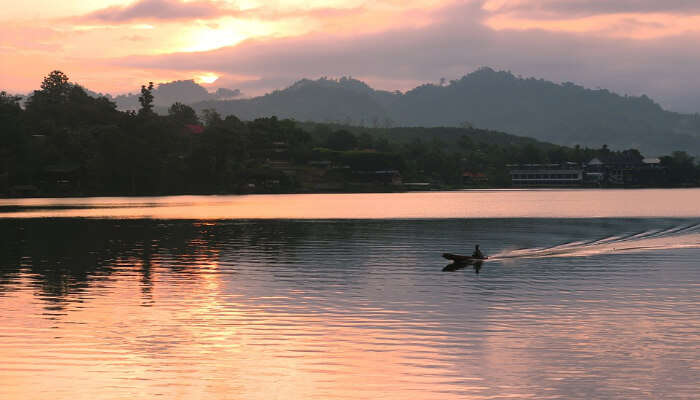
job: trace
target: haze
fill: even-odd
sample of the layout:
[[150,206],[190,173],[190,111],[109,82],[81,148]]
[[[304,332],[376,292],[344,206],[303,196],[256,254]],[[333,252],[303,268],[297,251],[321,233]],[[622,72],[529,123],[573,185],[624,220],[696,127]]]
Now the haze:
[[134,91],[145,81],[161,82],[193,78],[205,86],[238,88],[251,96],[287,86],[301,77],[353,76],[381,89],[404,90],[425,82],[457,78],[484,65],[559,82],[573,81],[591,88],[602,87],[630,95],[647,94],[669,109],[685,112],[700,112],[699,53],[695,50],[700,39],[700,2],[689,0],[622,0],[618,1],[594,0],[411,0],[259,1],[255,0],[221,1],[138,0],[129,2],[108,0],[82,1],[27,0],[23,2],[2,0],[0,47],[0,88],[22,94],[37,88],[39,82],[50,70],[59,69],[92,90],[114,93]]

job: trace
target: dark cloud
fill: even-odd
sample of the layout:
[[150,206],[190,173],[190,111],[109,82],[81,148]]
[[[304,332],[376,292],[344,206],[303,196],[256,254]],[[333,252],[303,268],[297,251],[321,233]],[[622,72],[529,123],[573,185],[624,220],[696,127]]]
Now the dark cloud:
[[505,3],[497,12],[515,12],[527,15],[554,15],[568,18],[593,15],[627,13],[670,13],[674,14],[683,13],[693,13],[700,12],[700,1],[696,0],[531,0],[526,2],[519,2]]
[[249,82],[245,91],[250,93],[270,83],[291,82],[303,77],[338,76],[372,77],[375,81],[437,81],[440,77],[457,78],[481,66],[491,66],[527,76],[533,76],[560,82],[571,81],[590,87],[608,88],[621,93],[634,95],[647,94],[664,104],[683,111],[700,111],[700,104],[679,102],[681,98],[694,99],[693,93],[700,93],[700,80],[696,79],[700,66],[700,54],[693,51],[700,38],[694,34],[645,41],[533,30],[529,31],[491,30],[480,22],[487,16],[477,3],[463,3],[446,9],[435,15],[436,23],[419,29],[409,28],[373,34],[346,36],[333,36],[326,33],[311,34],[302,37],[246,41],[236,46],[203,53],[183,53],[155,56],[141,56],[117,60],[116,64],[141,68],[215,71],[225,76],[260,76],[262,80]]
[[126,6],[116,6],[110,7],[93,12],[82,17],[79,19],[85,20],[118,23],[142,20],[170,20],[193,19],[205,19],[216,18],[226,15],[231,15],[234,11],[215,1],[209,1],[203,0],[199,1],[185,2],[174,0],[141,0]]

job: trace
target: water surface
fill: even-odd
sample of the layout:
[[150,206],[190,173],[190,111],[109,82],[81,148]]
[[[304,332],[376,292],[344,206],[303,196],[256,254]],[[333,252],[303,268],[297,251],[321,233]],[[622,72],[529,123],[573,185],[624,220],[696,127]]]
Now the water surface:
[[110,218],[207,219],[376,219],[435,218],[524,218],[659,217],[700,217],[700,189],[641,189],[637,190],[477,190],[446,192],[428,192],[377,194],[329,194],[193,196],[39,199],[0,199],[0,218],[87,217]]
[[[213,219],[180,213],[176,219],[135,219],[146,211],[163,218],[159,203],[184,203],[182,198],[162,198],[145,207],[143,199],[13,200],[0,226],[0,399],[378,399],[593,398],[616,399],[645,398],[694,399],[700,374],[700,216],[664,215],[672,204],[686,204],[674,195],[696,191],[629,192],[650,194],[638,197],[637,209],[655,217],[569,218],[564,215],[545,218],[495,218],[489,210],[508,208],[504,204],[475,205],[470,193],[456,193],[458,204],[447,202],[414,210],[395,195],[386,195],[382,204],[396,204],[396,214],[428,217],[420,219],[352,219],[348,216],[375,211],[323,208],[312,216],[334,212],[336,219]],[[442,252],[466,253],[477,241],[492,258],[477,270],[471,266],[445,273]],[[514,209],[530,209],[528,203],[552,192],[485,192]],[[109,218],[45,218],[67,212]],[[441,218],[464,209],[483,218]],[[583,198],[569,199],[574,214],[590,194],[581,191]],[[268,206],[274,196],[245,196]],[[191,204],[211,204],[212,198],[187,198]],[[645,198],[667,198],[664,204],[647,204]],[[33,218],[6,218],[25,212]],[[354,205],[369,201],[356,194]],[[568,201],[554,194],[554,205]],[[325,194],[318,203],[330,207]],[[280,196],[280,209],[290,197]]]

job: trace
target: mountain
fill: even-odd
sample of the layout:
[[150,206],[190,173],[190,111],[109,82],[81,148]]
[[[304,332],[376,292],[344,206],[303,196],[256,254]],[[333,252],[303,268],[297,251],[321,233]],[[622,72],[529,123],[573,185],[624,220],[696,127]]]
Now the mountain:
[[310,80],[304,79],[287,88],[256,98],[221,101],[209,100],[193,104],[196,110],[213,109],[224,115],[235,115],[245,120],[274,115],[303,121],[334,122],[374,127],[381,126],[449,127],[472,126],[526,136],[563,145],[598,147],[604,144],[616,149],[637,148],[646,154],[657,155],[681,149],[700,156],[700,116],[667,111],[646,96],[624,96],[602,89],[591,90],[569,82],[558,84],[540,79],[517,77],[509,72],[483,68],[445,85],[425,84],[405,93],[376,90],[362,82],[351,78]]
[[[166,109],[174,103],[179,102],[184,104],[188,104],[211,100],[229,100],[241,96],[241,92],[237,89],[233,90],[231,89],[219,88],[215,93],[210,93],[202,86],[198,84],[193,80],[182,80],[158,84],[153,91],[154,99],[154,103],[157,108]],[[138,99],[141,93],[133,94],[130,93],[125,95],[120,95],[113,97],[106,95],[114,101],[120,110],[135,110],[141,107]]]
[[242,119],[247,120],[274,115],[280,118],[292,118],[302,121],[358,123],[367,123],[373,119],[386,119],[391,112],[390,107],[395,101],[396,93],[374,90],[363,82],[349,78],[343,78],[336,80],[323,78],[314,81],[306,79],[300,80],[285,90],[278,90],[260,97],[227,101],[207,101],[193,104],[196,110],[215,109],[222,114],[235,115]]

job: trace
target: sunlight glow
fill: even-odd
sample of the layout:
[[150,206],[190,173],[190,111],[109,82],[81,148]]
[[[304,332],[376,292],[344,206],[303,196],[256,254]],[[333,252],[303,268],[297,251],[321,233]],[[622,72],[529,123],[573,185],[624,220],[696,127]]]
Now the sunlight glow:
[[205,28],[196,30],[188,41],[190,44],[183,50],[190,52],[207,51],[237,44],[246,39],[247,36],[231,29],[222,28],[214,29],[207,27]]
[[211,73],[208,73],[204,74],[195,76],[195,81],[198,83],[211,84],[215,82],[219,79],[219,76],[215,74]]

